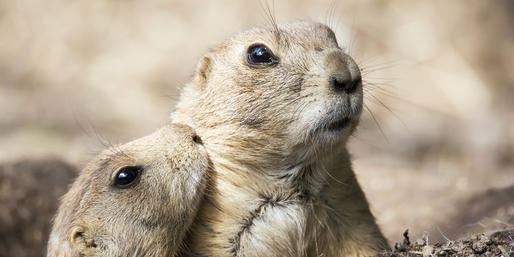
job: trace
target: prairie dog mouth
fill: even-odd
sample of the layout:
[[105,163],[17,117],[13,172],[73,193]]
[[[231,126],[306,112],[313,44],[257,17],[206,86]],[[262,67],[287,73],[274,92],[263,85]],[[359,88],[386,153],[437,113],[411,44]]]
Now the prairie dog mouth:
[[344,117],[339,119],[334,122],[329,123],[326,127],[327,130],[331,131],[335,131],[340,130],[346,127],[350,124],[351,120],[349,117]]

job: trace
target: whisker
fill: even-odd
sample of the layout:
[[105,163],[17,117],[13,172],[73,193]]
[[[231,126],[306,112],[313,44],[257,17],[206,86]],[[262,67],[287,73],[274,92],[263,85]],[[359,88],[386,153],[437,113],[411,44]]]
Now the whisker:
[[263,4],[263,1],[259,1],[260,6],[261,8],[264,12],[266,21],[269,23],[273,30],[273,33],[278,44],[279,43],[281,42],[281,33],[278,27],[277,20],[276,22],[275,7],[275,2],[272,0],[272,5],[270,8],[269,2],[265,0]]
[[388,106],[376,96],[370,92],[369,92],[368,96],[372,98],[373,100],[377,102],[383,107],[391,113],[408,131],[408,127],[404,121]]
[[380,71],[393,68],[394,67],[396,67],[393,65],[383,65],[383,66],[365,67],[366,68],[362,67],[360,68],[361,74],[366,75],[368,75],[378,71]]
[[[347,49],[347,53],[352,56],[354,55],[354,52],[356,48],[357,43],[356,38],[357,40],[357,34],[358,30],[355,29],[355,19],[352,19],[352,22],[350,26],[350,32],[348,45]],[[361,66],[359,65],[358,65],[359,67]]]
[[366,64],[363,64],[361,63],[363,62],[359,63],[363,65],[360,65],[361,68],[366,69],[377,67],[385,67],[394,66],[398,65],[398,61],[387,61],[377,62],[373,63],[366,61]]
[[[73,114],[76,123],[83,132],[84,134],[90,138],[94,139],[99,143],[105,148],[110,149],[114,151],[114,153],[118,152],[121,154],[125,154],[120,150],[118,145],[114,144],[103,136],[92,124],[92,122],[88,120],[84,121],[79,120],[75,110],[74,109]],[[84,120],[85,114],[80,116],[84,118],[82,119]]]
[[394,85],[392,83],[396,80],[398,79],[390,77],[387,78],[381,77],[365,76],[365,82],[371,83],[374,84],[385,84],[390,86]]
[[333,15],[335,7],[336,1],[334,0],[332,0],[329,5],[326,11],[325,12],[325,22],[324,22],[328,27],[332,28],[333,24],[332,25],[333,19]]
[[367,80],[366,80],[362,82],[365,86],[367,85],[372,86],[376,88],[384,88],[382,87],[396,88],[396,86],[390,83],[384,82],[385,83],[377,82],[371,82]]
[[371,116],[373,120],[377,126],[377,127],[383,136],[387,143],[389,143],[389,141],[382,128],[379,123],[370,109],[367,104],[363,103],[365,104],[363,104],[365,108]]

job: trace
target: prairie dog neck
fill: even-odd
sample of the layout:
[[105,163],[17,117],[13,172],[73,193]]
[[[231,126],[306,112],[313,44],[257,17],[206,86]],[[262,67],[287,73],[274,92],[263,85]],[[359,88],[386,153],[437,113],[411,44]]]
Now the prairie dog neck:
[[343,234],[345,230],[357,223],[353,217],[374,224],[373,217],[358,217],[369,211],[367,202],[351,169],[349,154],[344,146],[334,148],[332,152],[314,162],[307,164],[302,162],[295,166],[277,166],[273,169],[265,170],[252,164],[246,166],[244,160],[236,159],[238,149],[230,149],[228,140],[203,135],[204,143],[213,164],[214,173],[211,187],[208,191],[206,204],[202,208],[195,224],[189,247],[195,255],[204,256],[321,256],[336,256],[347,249],[330,248],[330,245],[340,244],[342,239],[354,233]]

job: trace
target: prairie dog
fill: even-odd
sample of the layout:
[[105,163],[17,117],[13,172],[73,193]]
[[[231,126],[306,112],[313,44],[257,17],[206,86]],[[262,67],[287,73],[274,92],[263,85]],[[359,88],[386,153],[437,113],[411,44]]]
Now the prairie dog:
[[185,86],[175,112],[171,116],[173,121],[191,125],[203,139],[213,166],[213,187],[194,224],[188,245],[192,256],[367,256],[388,248],[388,244],[377,225],[351,166],[350,156],[346,147],[347,140],[357,126],[363,105],[363,94],[360,70],[356,63],[338,44],[332,30],[323,24],[306,21],[297,22],[252,29],[237,34],[205,55],[198,64],[193,80]]
[[87,165],[62,199],[54,223],[48,245],[48,256],[64,256],[68,257],[89,256],[123,257],[130,256],[175,256],[202,200],[208,174],[208,159],[207,154],[199,138],[191,128],[185,125],[171,124],[149,135],[126,144],[108,149],[95,158]]

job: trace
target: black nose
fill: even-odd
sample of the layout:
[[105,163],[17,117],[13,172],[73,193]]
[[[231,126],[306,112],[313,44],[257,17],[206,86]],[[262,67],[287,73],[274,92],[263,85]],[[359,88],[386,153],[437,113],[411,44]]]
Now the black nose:
[[356,76],[356,78],[354,79],[349,78],[346,76],[342,76],[332,75],[330,78],[330,82],[332,86],[336,91],[341,92],[343,91],[347,93],[351,93],[355,92],[355,91],[361,83],[361,76]]

